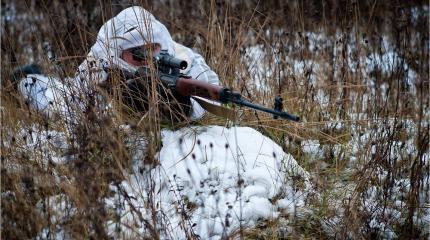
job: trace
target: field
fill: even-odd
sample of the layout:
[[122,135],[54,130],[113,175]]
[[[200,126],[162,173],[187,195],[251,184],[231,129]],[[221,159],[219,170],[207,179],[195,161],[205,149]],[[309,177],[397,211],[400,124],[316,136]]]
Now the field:
[[[230,1],[134,1],[150,11],[168,28],[174,40],[192,48],[203,55],[207,62],[219,76],[221,84],[235,89],[252,102],[272,107],[275,96],[282,96],[285,109],[302,117],[299,123],[274,119],[269,115],[245,109],[241,120],[233,123],[210,114],[192,125],[246,126],[254,128],[277,143],[309,173],[312,191],[306,192],[300,179],[292,179],[298,192],[304,192],[304,210],[289,212],[232,233],[224,238],[265,239],[378,239],[427,239],[429,235],[430,214],[429,103],[429,3],[425,1],[314,1],[271,1],[236,0]],[[112,186],[124,181],[124,171],[132,168],[140,142],[124,133],[122,126],[129,122],[133,131],[146,136],[148,145],[139,161],[157,166],[163,125],[157,111],[150,112],[142,125],[139,117],[120,111],[117,96],[113,97],[110,111],[96,108],[79,114],[79,121],[72,135],[63,120],[48,118],[31,109],[17,92],[10,80],[14,68],[29,63],[39,63],[45,73],[62,79],[73,75],[94,42],[101,24],[130,5],[132,1],[44,1],[4,0],[1,10],[1,236],[5,239],[55,238],[50,232],[61,227],[63,235],[75,239],[102,239],[111,237],[106,224],[119,220],[106,206],[106,199],[112,197]],[[153,237],[162,238],[155,223],[150,221],[146,226]],[[58,164],[58,156],[78,155],[72,163]],[[142,204],[153,210],[157,208],[149,201]],[[132,234],[127,238],[142,238]],[[151,100],[157,106],[156,96]],[[116,238],[125,237],[117,232]]]

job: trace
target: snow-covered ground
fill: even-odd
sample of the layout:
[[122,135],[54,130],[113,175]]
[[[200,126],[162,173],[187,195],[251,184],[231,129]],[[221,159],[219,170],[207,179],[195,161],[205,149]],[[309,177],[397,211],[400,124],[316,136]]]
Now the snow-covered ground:
[[[161,164],[153,169],[142,166],[141,152],[135,156],[132,171],[125,172],[126,180],[109,186],[114,195],[105,201],[106,207],[117,217],[106,225],[109,235],[120,238],[138,238],[142,235],[150,235],[152,227],[160,232],[162,239],[182,239],[195,235],[205,238],[218,239],[238,231],[240,226],[253,227],[259,222],[281,216],[300,215],[305,203],[306,195],[312,191],[308,173],[301,168],[290,154],[283,152],[280,146],[254,129],[241,127],[226,128],[217,126],[183,128],[177,131],[163,130],[162,135],[163,147],[156,157]],[[252,77],[255,90],[268,94],[273,92],[274,79],[291,75],[305,78],[316,90],[314,99],[324,111],[335,99],[331,99],[321,79],[328,67],[333,67],[335,72],[339,70],[339,61],[342,44],[336,44],[333,49],[333,64],[312,59],[287,57],[281,60],[275,51],[279,46],[269,49],[265,45],[257,44],[246,49],[243,60],[250,74],[246,78]],[[351,121],[357,121],[371,119],[366,113],[372,106],[371,102],[377,94],[385,101],[390,89],[387,82],[377,82],[371,74],[375,69],[386,75],[398,68],[406,73],[402,80],[411,95],[417,94],[416,84],[420,77],[388,42],[387,38],[383,36],[381,52],[368,55],[359,55],[357,60],[352,58],[355,46],[360,40],[363,47],[366,39],[357,39],[347,44],[347,63],[352,73],[361,68],[364,79],[360,88],[367,90],[360,98],[358,92],[351,91],[350,100],[353,104],[361,100],[361,109],[354,109],[347,114]],[[388,133],[397,131],[394,119],[373,119],[364,131],[353,124],[349,130],[351,136],[347,142],[332,144],[334,155],[347,154],[349,163],[347,171],[352,172],[351,167],[372,161],[372,157],[378,150],[378,146],[388,146],[387,158],[394,159],[402,154],[416,156],[418,151],[414,137],[418,128],[412,120],[402,119],[397,122],[405,126],[406,138],[384,143]],[[369,218],[369,227],[382,230],[384,238],[396,238],[394,225],[387,225],[379,218],[386,217],[395,223],[404,222],[405,195],[410,189],[409,178],[395,179],[388,206],[381,211],[381,188],[378,183],[369,186],[365,193],[367,197],[359,211],[372,213]],[[59,164],[69,160],[52,151],[53,147],[59,151],[67,149],[64,133],[34,129],[27,140],[27,151],[42,155],[38,158]],[[39,238],[44,239],[48,236],[60,239],[68,238],[65,229],[61,228],[62,222],[76,213],[68,196],[61,194],[47,198],[45,202],[50,208],[50,219],[55,231],[45,229],[39,233]],[[337,211],[338,215],[325,223],[332,224],[326,234],[341,224],[345,200],[352,196],[356,183],[350,181],[346,184],[338,187],[339,197],[330,203]],[[323,142],[316,139],[306,139],[300,144],[305,155],[311,161],[322,161],[326,147]],[[324,49],[327,36],[320,33],[307,32],[303,33],[309,40],[307,47],[313,53],[317,47]],[[321,112],[327,119],[326,128],[341,130],[345,128],[345,119],[331,118],[327,112]],[[427,227],[430,220],[430,208],[424,205],[423,216],[414,215],[414,222]],[[380,166],[375,174],[378,181],[382,182],[389,174]],[[421,203],[428,201],[428,183],[419,197]],[[276,64],[284,61],[290,65],[285,71],[277,72]],[[292,52],[302,47],[302,42],[298,41],[287,47]],[[11,9],[12,15],[4,15],[2,22],[16,20],[14,15],[15,9]],[[429,151],[421,155],[425,165],[429,166]],[[334,41],[343,37],[341,33],[336,33]],[[368,150],[370,158],[360,159]],[[20,165],[8,166],[19,171]],[[336,78],[333,84],[340,84],[341,79]],[[43,166],[48,166],[48,162],[38,162]],[[37,208],[43,209],[42,200]],[[417,15],[414,11],[413,16],[416,22]],[[140,148],[146,143],[142,139]],[[53,175],[58,180],[62,176]],[[424,117],[430,117],[428,111]]]
[[[205,239],[220,239],[239,230],[241,225],[248,228],[255,226],[258,222],[284,216],[300,215],[303,209],[307,192],[312,190],[308,173],[300,167],[290,154],[285,153],[280,146],[254,129],[246,127],[230,127],[213,126],[203,127],[199,126],[184,128],[176,131],[162,130],[162,149],[157,155],[161,164],[153,169],[141,165],[142,161],[135,159],[132,171],[125,173],[126,180],[118,184],[113,184],[109,187],[115,194],[106,200],[106,208],[118,215],[117,220],[108,222],[106,226],[110,235],[118,237],[140,237],[150,235],[153,228],[159,231],[162,239],[183,239],[197,234]],[[73,209],[65,212],[65,202],[68,198],[64,195],[57,195],[46,200],[53,210],[51,214],[52,223],[58,223],[73,215]],[[67,234],[59,226],[53,234],[62,240]],[[47,228],[38,235],[42,238],[48,233]]]
[[[323,129],[342,132],[348,138],[338,142],[325,143],[319,139],[304,139],[301,143],[301,149],[304,153],[303,160],[325,169],[331,164],[324,161],[329,151],[333,156],[332,162],[341,160],[346,167],[340,174],[339,183],[344,179],[348,179],[355,169],[371,164],[378,171],[374,173],[379,182],[367,185],[368,189],[364,194],[364,203],[359,211],[369,213],[369,227],[381,233],[382,237],[390,239],[398,237],[395,233],[396,224],[401,224],[405,222],[404,208],[407,204],[407,194],[411,188],[407,175],[396,175],[388,198],[397,204],[381,204],[381,184],[390,177],[389,168],[394,168],[394,165],[383,166],[376,162],[375,156],[383,154],[384,161],[393,162],[410,159],[414,156],[420,156],[424,166],[429,166],[429,151],[420,155],[417,143],[418,129],[425,129],[428,124],[428,120],[421,122],[422,126],[418,126],[414,117],[408,116],[376,119],[370,112],[375,112],[375,99],[380,99],[384,102],[389,102],[393,89],[392,78],[383,78],[401,70],[404,74],[398,77],[404,90],[403,94],[407,94],[410,104],[418,106],[417,97],[419,84],[422,78],[391,41],[388,36],[381,36],[380,51],[372,51],[366,36],[362,38],[339,31],[333,36],[327,36],[323,32],[305,32],[285,47],[260,44],[246,48],[242,60],[253,78],[256,90],[262,92],[273,91],[279,80],[295,78],[303,80],[298,83],[312,86],[308,96],[312,94],[316,109],[322,109],[318,114],[325,120],[315,131]],[[350,105],[345,117],[330,115],[334,112],[327,111],[334,102],[343,102],[342,94],[333,94],[333,88],[340,92],[343,86],[345,68],[351,75],[358,76],[360,80],[348,90]],[[350,199],[357,183],[349,180],[347,186],[341,195],[329,201],[340,217],[327,220],[335,224],[342,217],[344,209],[339,199]],[[414,222],[421,227],[429,225],[430,211],[426,205],[418,216],[414,216]],[[428,180],[430,176],[427,172],[424,182],[423,192],[419,194],[420,204],[425,203],[429,192]],[[332,63],[320,58],[317,48],[332,52],[327,55],[333,57]],[[278,34],[282,37],[283,31],[266,32],[266,37],[271,39]],[[275,67],[280,62],[286,63],[284,68],[277,73]],[[413,35],[410,40],[416,44],[418,35]],[[280,54],[275,51],[284,51],[284,59],[279,59]],[[311,53],[311,57],[302,55],[303,50]],[[403,136],[395,139],[390,138],[395,133]],[[332,72],[333,79],[326,81]],[[423,113],[428,118],[428,111]],[[306,38],[306,44],[301,40]],[[428,235],[428,229],[423,229]],[[346,50],[348,54],[341,54]],[[382,153],[383,149],[389,150]]]

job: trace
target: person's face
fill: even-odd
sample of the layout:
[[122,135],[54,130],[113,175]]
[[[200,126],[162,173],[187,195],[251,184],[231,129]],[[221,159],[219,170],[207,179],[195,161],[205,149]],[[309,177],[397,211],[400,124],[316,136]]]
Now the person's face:
[[152,44],[148,44],[130,49],[124,50],[121,55],[121,58],[128,63],[132,65],[137,67],[142,66],[147,66],[148,64],[148,58],[151,57],[155,56],[157,54],[161,51],[161,47],[158,43],[154,43]]

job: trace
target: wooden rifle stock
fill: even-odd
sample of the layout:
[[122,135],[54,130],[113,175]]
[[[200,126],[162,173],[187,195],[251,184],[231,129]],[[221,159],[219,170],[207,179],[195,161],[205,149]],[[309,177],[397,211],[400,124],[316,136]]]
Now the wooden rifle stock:
[[175,91],[178,93],[184,96],[196,96],[216,101],[220,101],[220,98],[221,92],[226,88],[221,86],[200,81],[191,78],[187,78],[179,77],[176,82]]

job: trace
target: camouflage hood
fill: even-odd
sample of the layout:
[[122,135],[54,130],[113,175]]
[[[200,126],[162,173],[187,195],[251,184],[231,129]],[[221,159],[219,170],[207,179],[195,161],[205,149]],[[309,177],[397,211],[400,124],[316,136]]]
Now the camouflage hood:
[[126,9],[122,11],[116,16],[108,21],[103,25],[98,33],[96,42],[91,49],[91,52],[95,58],[102,58],[116,65],[130,69],[136,68],[120,59],[120,55],[123,50],[151,43],[157,43],[161,45],[161,49],[166,50],[171,54],[175,56],[175,51],[174,47],[175,43],[166,27],[154,17],[151,13],[140,7],[135,6]]

